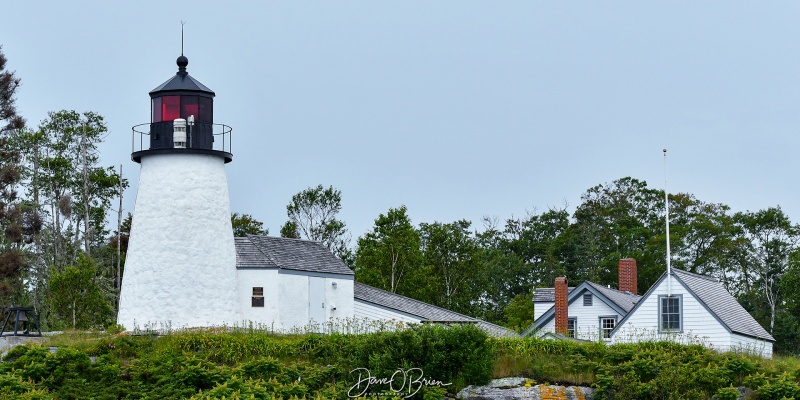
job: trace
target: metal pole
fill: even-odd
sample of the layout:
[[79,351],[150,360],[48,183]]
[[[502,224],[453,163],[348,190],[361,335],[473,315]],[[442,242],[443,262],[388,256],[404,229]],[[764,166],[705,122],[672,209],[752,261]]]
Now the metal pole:
[[119,182],[119,199],[118,220],[117,261],[117,275],[116,279],[117,293],[117,311],[119,308],[119,299],[121,291],[121,231],[122,213],[123,195],[122,172],[122,164],[120,165]]
[[669,212],[669,203],[667,187],[667,148],[663,149],[664,159],[664,177],[665,183],[664,187],[665,195],[665,206],[666,214],[665,212],[666,232],[666,254],[667,274],[668,292],[668,296],[671,296],[671,262],[670,245]]

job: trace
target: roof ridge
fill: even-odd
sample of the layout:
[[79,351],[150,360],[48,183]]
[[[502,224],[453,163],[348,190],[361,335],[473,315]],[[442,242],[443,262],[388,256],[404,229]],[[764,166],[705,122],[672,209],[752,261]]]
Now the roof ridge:
[[694,273],[687,271],[675,268],[671,268],[675,271],[699,278],[708,280],[714,282],[719,282],[719,279],[713,276]]
[[590,281],[587,280],[586,282],[594,286],[603,290],[610,290],[620,294],[635,296],[637,297],[641,297],[641,295],[635,294],[629,291],[624,291],[605,286],[601,284],[600,284]]
[[248,234],[247,238],[248,237],[256,237],[268,239],[272,239],[292,241],[297,241],[311,243],[315,243],[320,244],[324,246],[324,245],[321,241],[302,238],[292,238],[279,236],[265,235],[256,235]]

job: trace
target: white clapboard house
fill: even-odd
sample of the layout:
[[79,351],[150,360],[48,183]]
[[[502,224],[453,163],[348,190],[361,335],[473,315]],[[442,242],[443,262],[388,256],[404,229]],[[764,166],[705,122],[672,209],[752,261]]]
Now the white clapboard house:
[[591,282],[585,281],[575,287],[569,287],[566,278],[557,278],[554,288],[536,289],[533,300],[535,305],[535,322],[522,334],[544,337],[565,337],[583,340],[619,343],[659,340],[668,340],[686,343],[699,343],[721,351],[745,351],[771,358],[774,339],[727,291],[717,279],[672,268],[670,276],[665,272],[653,286],[643,295],[638,295],[635,282],[637,274],[635,260],[623,258],[620,262],[618,290]]

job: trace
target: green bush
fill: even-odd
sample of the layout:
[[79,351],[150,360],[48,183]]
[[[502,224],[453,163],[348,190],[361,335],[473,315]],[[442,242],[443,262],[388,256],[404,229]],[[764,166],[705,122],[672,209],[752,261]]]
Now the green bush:
[[[382,332],[366,335],[332,335],[329,341],[315,351],[316,356],[322,359],[332,359],[349,371],[358,368],[367,368],[374,377],[390,377],[399,370],[407,371],[412,368],[419,368],[426,378],[452,384],[459,388],[469,384],[485,384],[491,377],[493,358],[493,350],[486,334],[477,327],[470,325],[456,326],[420,325],[402,331],[390,332]],[[343,377],[354,382],[355,375]]]
[[0,375],[0,399],[52,399],[53,397],[48,394],[46,390],[41,390],[37,389],[33,381],[25,379],[21,376],[9,372]]
[[800,398],[800,385],[789,376],[787,375],[783,375],[775,379],[771,380],[762,385],[756,392],[756,394],[759,400],[771,400],[794,399]]
[[784,396],[795,396],[794,389],[799,384],[798,373],[800,366],[796,359],[762,360],[752,356],[729,353],[723,354],[699,345],[686,345],[670,342],[645,342],[607,346],[601,343],[583,343],[527,338],[523,339],[493,339],[495,354],[494,377],[519,376],[531,378],[539,382],[591,385],[596,389],[595,399],[707,399],[728,394],[730,387],[743,385],[755,390],[761,398],[780,398]]
[[730,387],[722,388],[718,389],[716,393],[716,400],[738,400],[740,394],[738,389],[731,386]]
[[357,379],[350,371],[357,368],[369,368],[373,376],[388,377],[397,371],[418,368],[425,378],[453,384],[444,388],[432,387],[420,388],[416,398],[436,396],[449,389],[455,391],[467,384],[484,384],[490,377],[493,359],[492,346],[484,332],[473,326],[451,326],[423,325],[404,330],[359,335],[331,334],[278,335],[258,332],[235,332],[203,331],[181,332],[163,336],[106,336],[70,334],[51,340],[60,346],[55,354],[40,346],[19,346],[8,353],[0,367],[6,389],[12,397],[33,396],[69,399],[85,397],[88,392],[98,399],[139,398],[238,398],[315,398],[343,398]]
[[[800,361],[790,358],[767,360],[735,354],[721,354],[703,347],[657,342],[608,346],[601,343],[581,343],[532,339],[491,339],[475,326],[452,326],[422,325],[403,330],[358,335],[342,334],[279,335],[259,332],[192,331],[160,336],[103,336],[73,333],[51,340],[60,347],[55,354],[40,346],[20,346],[11,350],[0,365],[0,398],[69,399],[85,398],[89,392],[97,399],[244,398],[346,398],[350,389],[357,381],[356,368],[367,368],[373,377],[388,378],[399,371],[424,374],[424,378],[453,384],[446,386],[419,386],[415,399],[438,399],[448,392],[452,395],[467,384],[482,384],[492,377],[523,376],[545,383],[592,385],[596,390],[595,399],[686,399],[733,398],[734,386],[744,385],[754,390],[759,399],[800,398]],[[395,394],[402,398],[414,389]],[[386,385],[372,390],[386,392]]]

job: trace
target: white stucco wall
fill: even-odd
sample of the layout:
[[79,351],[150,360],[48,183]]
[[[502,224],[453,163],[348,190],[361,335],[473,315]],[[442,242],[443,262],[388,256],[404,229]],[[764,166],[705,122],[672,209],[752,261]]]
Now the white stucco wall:
[[[247,327],[251,325],[256,328],[276,330],[280,327],[279,314],[279,286],[280,282],[278,269],[238,269],[237,274],[238,294],[242,312],[243,325]],[[254,287],[262,287],[264,295],[264,307],[252,307],[252,295]]]
[[[332,320],[353,319],[355,314],[354,307],[355,304],[353,295],[354,291],[354,281],[352,276],[344,277],[337,278],[331,277],[325,277],[326,286],[327,316],[328,320]],[[336,283],[335,287],[332,283]]]
[[302,329],[308,325],[309,319],[309,277],[306,275],[297,275],[293,274],[279,273],[280,280],[279,295],[279,318],[281,329],[285,330],[298,329]]
[[718,322],[716,318],[673,277],[669,277],[672,283],[672,294],[682,295],[682,332],[671,333],[658,333],[658,295],[668,295],[668,287],[666,279],[661,282],[646,299],[642,299],[642,303],[619,328],[612,337],[612,343],[633,342],[643,340],[670,340],[683,343],[700,343],[723,351],[728,349],[731,343],[731,336],[725,327]]
[[[310,309],[312,301],[324,303],[324,308],[321,319],[313,321],[316,327],[334,322],[340,325],[345,321],[354,319],[353,276],[347,275],[329,274],[290,270],[254,268],[254,269],[241,268],[237,270],[239,298],[241,306],[244,325],[285,332],[300,331],[313,328]],[[265,307],[252,307],[252,287],[264,287]],[[313,287],[321,288],[320,292],[312,294],[309,290]]]
[[230,219],[230,208],[226,175],[222,158],[208,155],[188,154],[164,154],[143,156],[128,251],[122,283],[118,322],[127,329],[142,328],[174,328],[234,324],[241,320],[236,278],[234,243]]
[[[584,306],[583,294],[591,294],[589,291],[582,291],[568,307],[568,318],[576,318],[576,338],[580,339],[596,341],[600,339],[600,316],[607,317],[616,317],[619,322],[622,317],[612,308],[592,294],[592,305],[590,306]],[[538,337],[548,332],[555,333],[555,318],[552,318],[545,326],[536,333]]]

